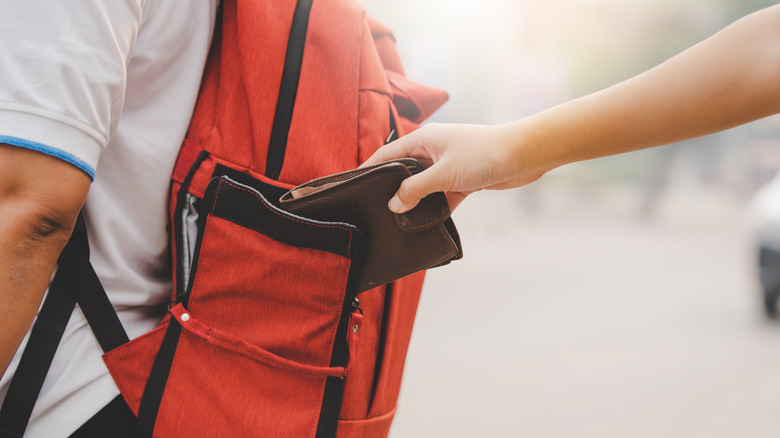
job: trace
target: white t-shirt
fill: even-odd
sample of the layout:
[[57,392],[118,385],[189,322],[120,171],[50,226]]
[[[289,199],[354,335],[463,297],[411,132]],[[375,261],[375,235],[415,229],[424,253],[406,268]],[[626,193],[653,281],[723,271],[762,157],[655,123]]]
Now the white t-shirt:
[[[65,159],[94,177],[85,206],[92,262],[131,339],[157,326],[172,289],[167,263],[166,207],[171,171],[193,109],[212,32],[217,0],[31,0],[2,3],[0,17],[0,142],[33,149]],[[101,360],[102,352],[78,308],[72,315],[37,402],[26,437],[67,437],[119,393]],[[4,397],[11,377],[17,365],[24,343],[0,382],[0,400]]]

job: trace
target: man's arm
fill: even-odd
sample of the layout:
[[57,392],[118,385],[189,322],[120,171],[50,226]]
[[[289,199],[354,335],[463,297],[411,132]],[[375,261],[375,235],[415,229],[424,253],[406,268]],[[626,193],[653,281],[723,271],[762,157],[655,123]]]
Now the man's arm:
[[780,112],[780,4],[754,13],[734,23],[717,34],[651,70],[605,90],[564,104],[519,121],[499,126],[447,125],[429,125],[382,148],[363,165],[369,165],[385,160],[409,156],[423,159],[433,164],[431,168],[405,180],[389,206],[396,212],[410,210],[423,196],[435,191],[446,191],[452,207],[474,190],[513,188],[532,182],[551,169],[569,163],[666,144],[719,131]]
[[30,325],[38,309],[59,255],[69,238],[90,186],[90,178],[82,171],[68,163],[44,154],[15,146],[0,144],[0,240],[0,375],[4,373]]

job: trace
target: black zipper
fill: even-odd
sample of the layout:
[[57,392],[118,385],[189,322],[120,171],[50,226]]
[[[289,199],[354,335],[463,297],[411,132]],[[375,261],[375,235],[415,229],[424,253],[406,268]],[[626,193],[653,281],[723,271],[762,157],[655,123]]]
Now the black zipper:
[[[185,285],[189,280],[185,281],[185,272],[184,259],[183,255],[177,252],[184,250],[184,243],[186,228],[183,216],[183,210],[186,208],[188,191],[189,186],[194,175],[202,163],[209,155],[207,151],[201,151],[191,166],[181,185],[177,194],[177,198],[172,225],[172,231],[175,235],[177,251],[176,270],[177,279],[176,284],[176,301],[180,300],[184,297],[186,290]],[[187,255],[187,259],[191,264],[195,258]],[[191,265],[188,272],[193,273]]]
[[[172,317],[156,355],[140,401],[138,416],[141,434],[146,437],[152,437],[158,413],[180,337],[182,327]],[[189,185],[195,173],[202,163],[209,155],[206,151],[202,151],[190,168],[179,189],[172,225],[172,231],[175,235],[176,245],[180,252],[183,248],[184,228],[182,213],[185,207]],[[188,297],[187,293],[191,284],[191,278],[186,290],[184,286],[184,259],[181,253],[176,256],[177,282],[176,298],[174,302],[185,301]],[[197,254],[200,240],[201,229],[198,229],[199,237],[196,243],[196,252]],[[194,264],[197,257],[196,253],[189,261]],[[190,274],[194,274],[195,266],[190,266]],[[198,221],[205,216],[202,212]],[[199,228],[203,225],[199,223]]]
[[[349,346],[347,342],[347,332],[352,329],[349,325],[352,312],[358,310],[362,313],[357,296],[357,289],[363,268],[367,246],[365,236],[356,228],[349,257],[351,260],[342,312],[337,330],[331,357],[330,366],[342,366],[346,367],[349,361]],[[327,379],[315,438],[335,438],[338,426],[338,421],[343,399],[344,383],[344,378],[328,377]]]

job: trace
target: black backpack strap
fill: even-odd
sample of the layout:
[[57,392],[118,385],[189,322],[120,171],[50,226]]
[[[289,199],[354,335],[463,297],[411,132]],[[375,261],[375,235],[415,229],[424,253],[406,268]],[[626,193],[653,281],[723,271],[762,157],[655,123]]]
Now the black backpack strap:
[[0,438],[17,438],[23,436],[38,396],[75,305],[77,301],[104,352],[128,342],[128,338],[89,261],[89,251],[85,223],[80,215],[74,231],[58,260],[58,270],[32,328],[28,342],[23,352],[0,411]]
[[22,437],[25,431],[34,406],[64,331],[75,305],[75,299],[69,294],[62,290],[64,286],[61,277],[57,276],[52,283],[48,294],[39,312],[31,333],[26,347],[22,354],[18,368],[11,381],[2,407],[0,411],[0,438]]
[[279,178],[284,160],[289,131],[291,124],[302,64],[306,38],[308,31],[308,22],[313,0],[299,0],[296,5],[289,37],[277,104],[271,133],[267,157],[265,176],[275,180]]
[[130,341],[102,285],[89,260],[89,248],[86,227],[83,219],[80,215],[69,243],[59,261],[59,268],[57,276],[62,275],[67,286],[67,292],[75,298],[103,351],[107,352]]

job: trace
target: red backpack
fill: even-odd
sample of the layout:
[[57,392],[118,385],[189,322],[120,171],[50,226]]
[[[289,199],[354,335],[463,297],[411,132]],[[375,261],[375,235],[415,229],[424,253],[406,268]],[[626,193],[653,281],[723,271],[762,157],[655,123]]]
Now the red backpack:
[[357,2],[346,0],[263,1],[224,0],[193,120],[174,170],[170,205],[175,289],[169,315],[157,330],[107,353],[104,358],[127,403],[138,416],[147,434],[165,437],[192,436],[369,437],[387,436],[396,407],[404,362],[424,276],[423,272],[356,295],[356,281],[367,245],[361,231],[346,223],[312,221],[280,210],[278,200],[284,192],[311,179],[357,167],[380,146],[412,130],[448,99],[445,92],[407,81],[395,50],[392,32],[369,17]]
[[104,351],[104,359],[128,406],[138,417],[144,437],[386,437],[395,411],[402,372],[424,274],[418,273],[358,294],[357,283],[365,255],[366,239],[359,229],[347,223],[316,221],[281,211],[278,200],[288,189],[315,178],[355,168],[382,145],[410,131],[448,99],[446,93],[406,80],[389,30],[368,17],[360,5],[351,0],[282,1],[224,0],[196,109],[173,174],[170,205],[174,287],[168,314],[157,329],[129,342],[89,262],[86,229],[81,219],[58,261],[59,268],[32,332],[0,413],[0,435],[21,437],[73,306],[78,303]]

